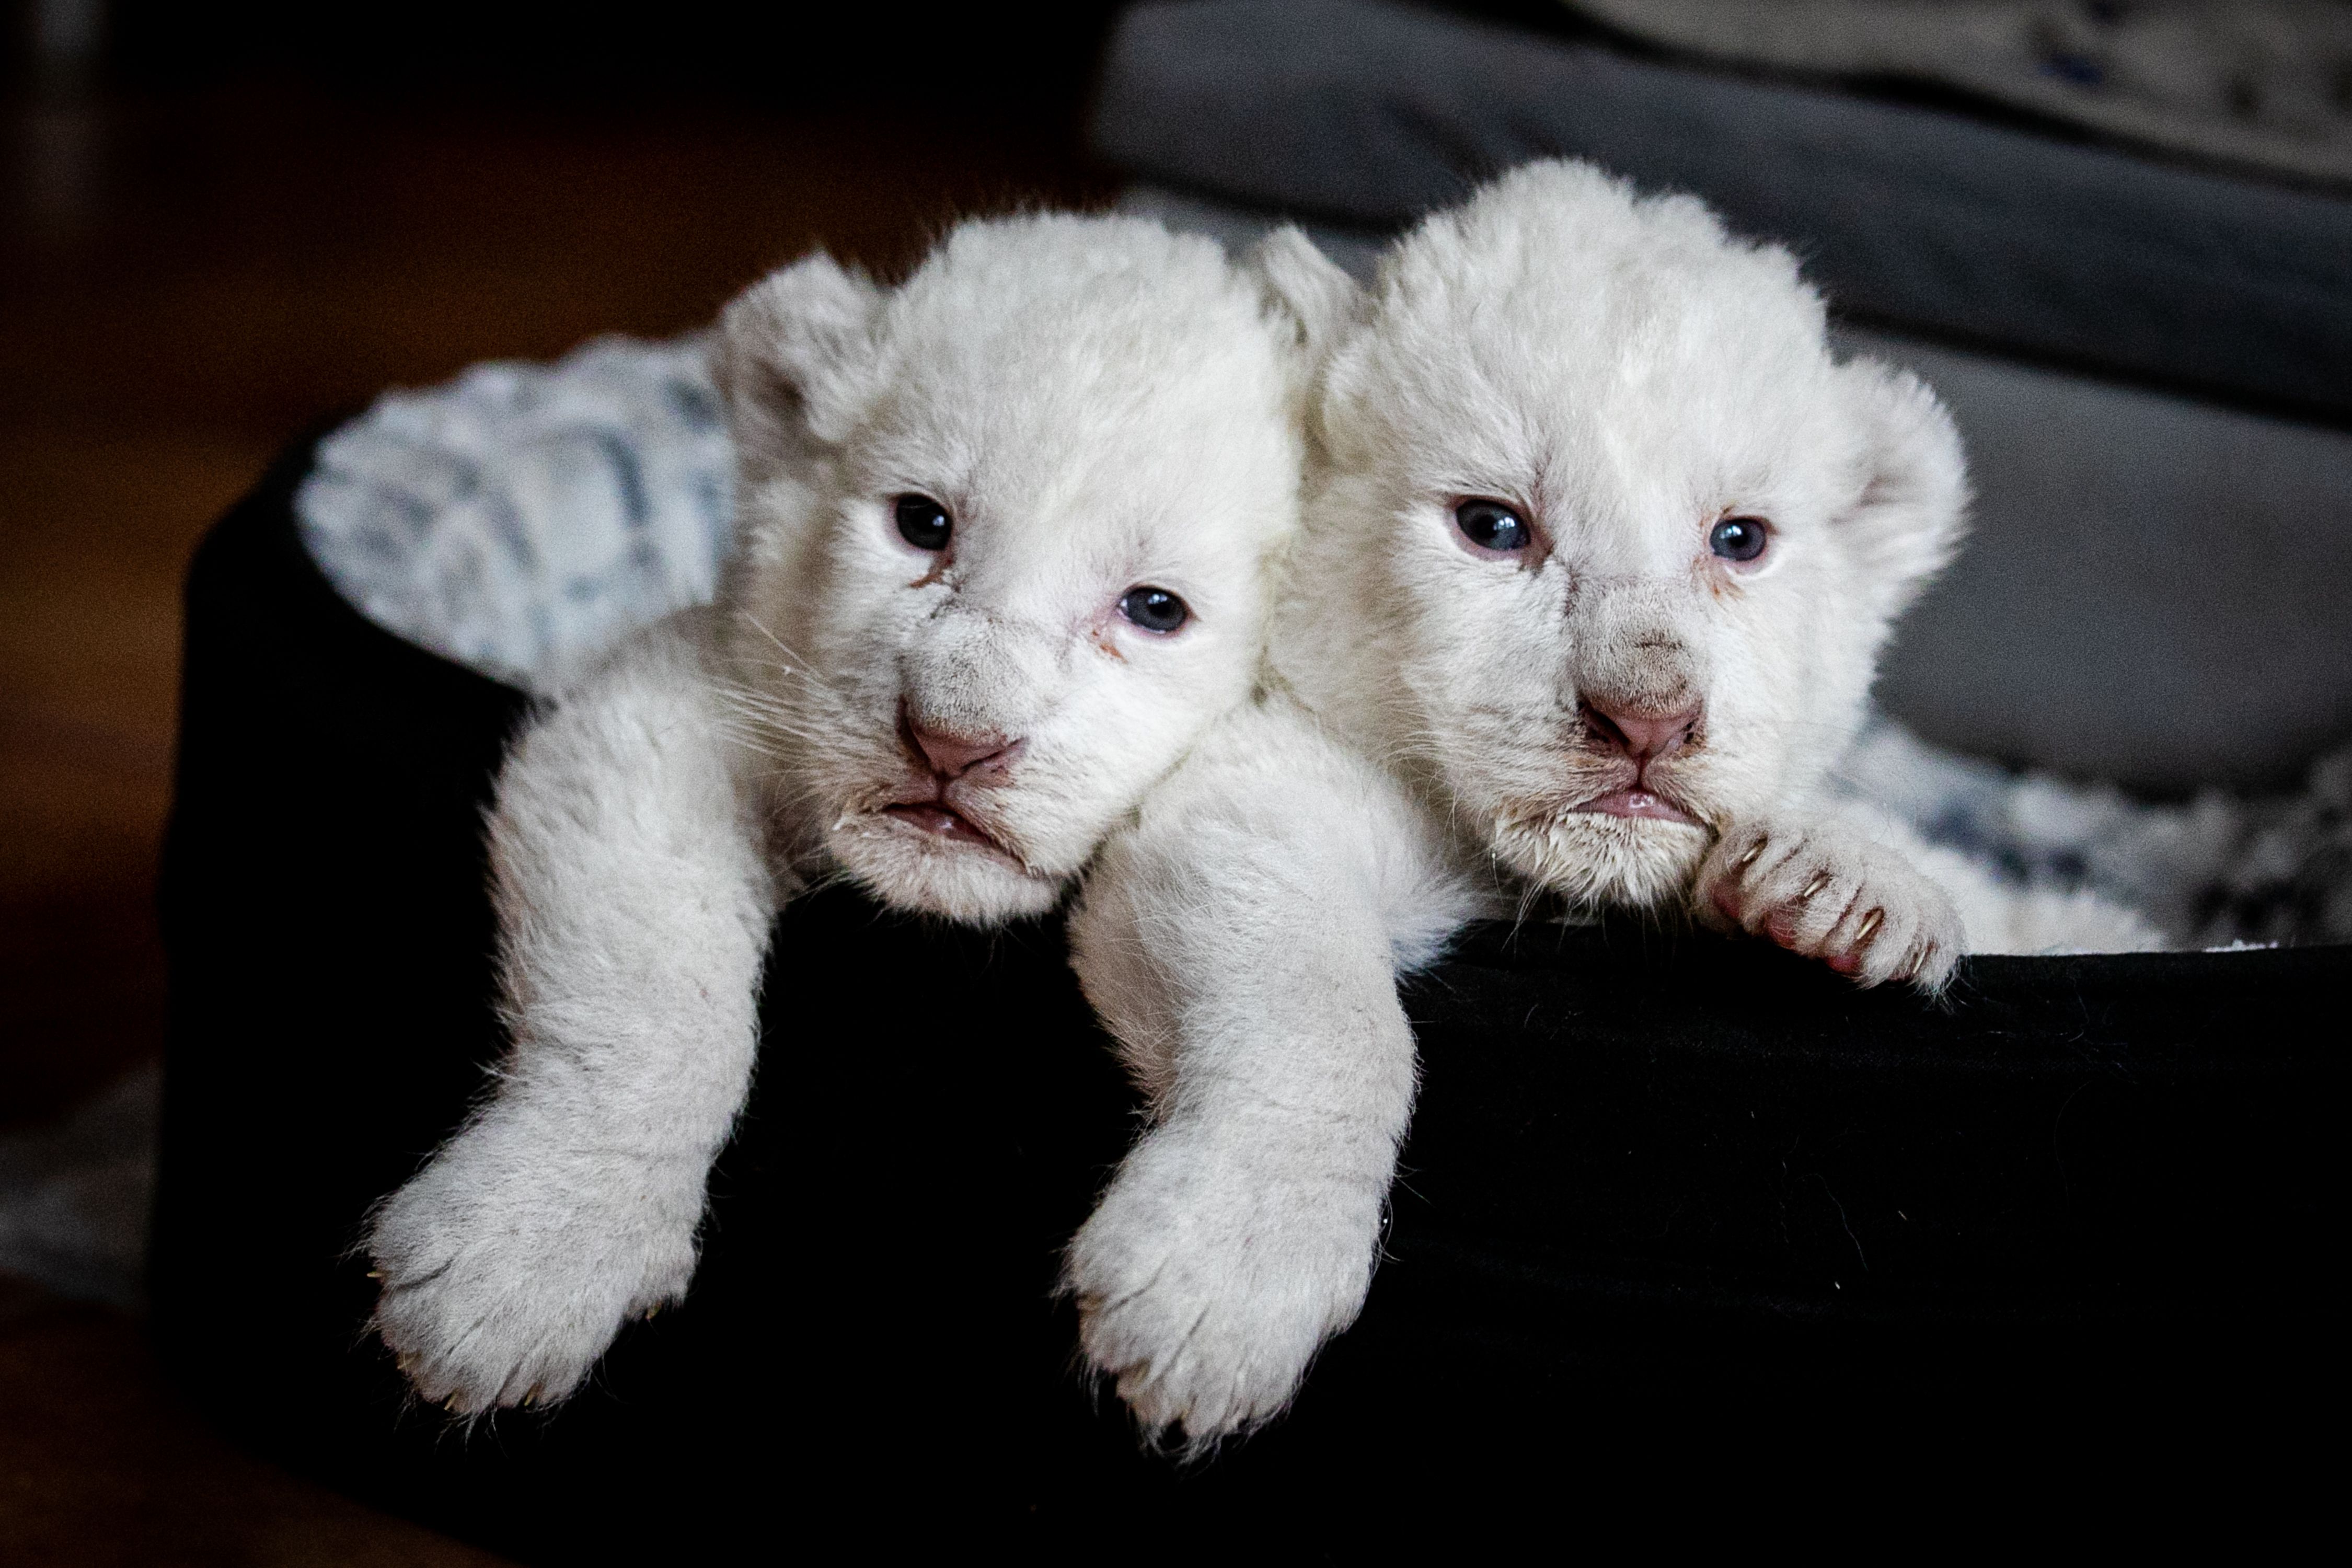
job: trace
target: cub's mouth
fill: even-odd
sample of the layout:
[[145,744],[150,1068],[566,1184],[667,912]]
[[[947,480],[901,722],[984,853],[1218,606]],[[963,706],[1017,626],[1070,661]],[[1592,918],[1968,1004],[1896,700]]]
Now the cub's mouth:
[[996,860],[1026,878],[1036,875],[1012,838],[982,814],[987,801],[961,798],[970,795],[984,795],[986,792],[970,791],[951,782],[941,787],[934,781],[915,782],[867,807],[864,818],[888,837],[910,840],[920,853],[966,855],[974,853]]
[[1665,821],[1698,826],[1698,819],[1665,795],[1649,787],[1624,786],[1606,793],[1570,808],[1570,814],[1588,813],[1625,818]]
[[1024,836],[1023,795],[999,774],[971,779],[909,771],[876,779],[841,799],[821,841],[845,872],[886,903],[982,927],[1045,912],[1063,894],[1066,876],[1031,863],[1038,849]]
[[879,815],[929,837],[992,851],[1018,863],[1017,859],[1003,842],[965,816],[941,802],[897,804],[884,807]]

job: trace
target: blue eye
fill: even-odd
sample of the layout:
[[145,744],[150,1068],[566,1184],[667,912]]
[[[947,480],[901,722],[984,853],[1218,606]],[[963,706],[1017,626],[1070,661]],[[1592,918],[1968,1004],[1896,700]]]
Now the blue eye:
[[1509,507],[1495,500],[1474,500],[1462,502],[1454,510],[1455,524],[1465,540],[1483,550],[1507,553],[1525,550],[1532,542],[1532,532],[1527,523]]
[[944,507],[929,497],[916,492],[897,497],[894,505],[895,522],[899,533],[910,545],[927,552],[937,552],[946,548],[952,528],[951,521]]
[[1717,521],[1710,531],[1709,545],[1714,555],[1736,563],[1749,563],[1759,558],[1766,550],[1770,527],[1763,519],[1750,517],[1729,517]]
[[1166,590],[1150,585],[1139,585],[1129,589],[1118,603],[1122,615],[1139,628],[1161,635],[1173,633],[1189,619],[1189,608],[1179,596]]

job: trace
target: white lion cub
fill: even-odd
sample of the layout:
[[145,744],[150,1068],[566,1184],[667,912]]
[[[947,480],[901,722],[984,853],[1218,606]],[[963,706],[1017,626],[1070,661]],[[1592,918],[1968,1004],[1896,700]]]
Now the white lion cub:
[[1255,264],[1235,268],[1214,245],[1134,219],[1038,216],[961,226],[901,287],[887,290],[817,255],[775,274],[730,305],[719,327],[719,370],[739,451],[739,551],[716,607],[667,622],[623,647],[523,735],[503,770],[489,829],[510,1050],[493,1098],[373,1218],[368,1244],[383,1283],[374,1322],[421,1393],[459,1413],[562,1398],[577,1385],[626,1319],[680,1297],[692,1275],[708,1173],[748,1089],[763,951],[774,910],[814,878],[842,871],[889,903],[983,924],[1046,910],[1066,893],[1108,833],[1215,717],[1248,697],[1276,559],[1298,518],[1298,401],[1307,382],[1304,324]]
[[[1307,521],[1271,632],[1271,692],[1221,724],[1108,846],[1073,923],[1074,963],[1150,1095],[1155,1118],[1069,1252],[1085,1351],[1149,1427],[1205,1444],[1277,1411],[1323,1340],[1349,1323],[1366,1295],[1381,1214],[1415,1092],[1414,1045],[1393,984],[1467,920],[1553,894],[1578,907],[1695,908],[1824,960],[1863,983],[1942,984],[1967,939],[1998,949],[2022,917],[1954,857],[1948,891],[1916,869],[1920,846],[1824,807],[1816,792],[1855,731],[1889,624],[1956,545],[1967,500],[1961,447],[1937,399],[1913,376],[1830,353],[1822,305],[1784,250],[1734,242],[1694,198],[1642,199],[1587,165],[1532,164],[1402,239],[1364,298],[1332,271],[1318,296],[1343,322],[1311,412]],[[2120,911],[2073,910],[2112,937],[2146,934]]]

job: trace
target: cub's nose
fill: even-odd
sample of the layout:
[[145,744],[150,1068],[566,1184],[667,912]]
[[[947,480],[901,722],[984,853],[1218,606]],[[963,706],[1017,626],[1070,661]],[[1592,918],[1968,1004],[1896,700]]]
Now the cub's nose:
[[1687,742],[1703,711],[1698,705],[1663,714],[1633,705],[1614,705],[1588,698],[1583,705],[1583,716],[1589,730],[1601,742],[1622,751],[1631,760],[1643,764],[1671,755]]
[[957,778],[975,770],[1003,767],[1021,747],[1021,742],[989,733],[966,733],[927,727],[909,719],[906,726],[908,736],[934,772],[948,779]]

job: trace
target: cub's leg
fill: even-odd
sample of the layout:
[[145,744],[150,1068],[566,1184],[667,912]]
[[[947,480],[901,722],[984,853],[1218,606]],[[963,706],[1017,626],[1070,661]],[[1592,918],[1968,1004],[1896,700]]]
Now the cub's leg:
[[1901,980],[1934,993],[1946,985],[1968,940],[1953,900],[1895,841],[1874,834],[1864,824],[1833,814],[1791,814],[1737,821],[1724,831],[1698,869],[1693,895],[1697,918],[1717,930],[1743,930],[1822,962],[1866,987]]
[[708,1171],[746,1093],[755,1042],[757,984],[775,896],[755,819],[744,803],[705,665],[706,618],[690,613],[638,637],[524,736],[503,768],[489,827],[505,1008],[514,1040],[493,1092],[416,1176],[378,1207],[366,1242],[382,1284],[373,1323],[423,1395],[460,1413],[562,1398],[576,1387],[626,1319],[681,1297],[691,1275]]
[[[1069,1248],[1066,1279],[1080,1307],[1082,1351],[1156,1437],[1180,1428],[1195,1447],[1272,1416],[1291,1396],[1320,1343],[1353,1321],[1367,1293],[1382,1210],[1415,1090],[1413,1040],[1394,988],[1399,963],[1423,962],[1467,911],[1461,895],[1436,877],[1437,853],[1417,812],[1390,784],[1286,709],[1257,709],[1229,719],[1150,800],[1137,826],[1108,844],[1071,924],[1074,966],[1149,1096],[1152,1121]],[[1418,924],[1400,928],[1390,910],[1412,910]]]

